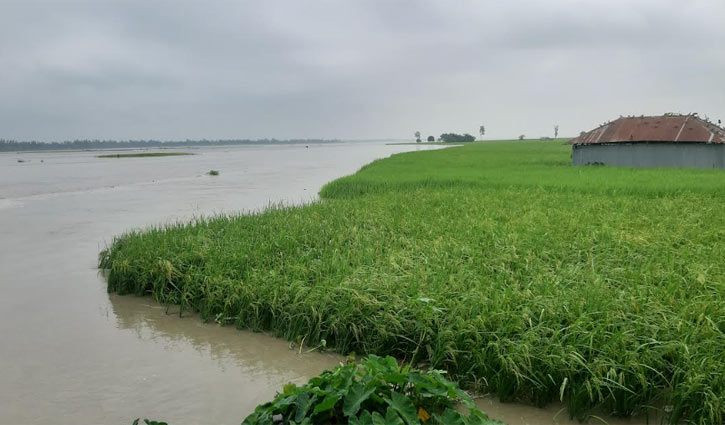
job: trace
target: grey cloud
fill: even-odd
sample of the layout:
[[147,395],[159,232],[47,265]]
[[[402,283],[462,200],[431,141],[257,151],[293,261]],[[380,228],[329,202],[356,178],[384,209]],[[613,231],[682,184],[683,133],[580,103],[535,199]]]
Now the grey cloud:
[[447,131],[475,132],[479,124],[486,124],[491,137],[537,136],[550,134],[554,124],[561,124],[562,134],[573,134],[620,114],[694,110],[725,118],[725,103],[717,88],[725,71],[725,57],[720,53],[725,43],[725,3],[699,0],[684,3],[671,0],[511,1],[308,1],[304,2],[162,1],[55,1],[4,1],[0,5],[0,138],[53,140],[79,138],[139,138],[318,137],[339,138],[408,137],[415,129],[431,135]]

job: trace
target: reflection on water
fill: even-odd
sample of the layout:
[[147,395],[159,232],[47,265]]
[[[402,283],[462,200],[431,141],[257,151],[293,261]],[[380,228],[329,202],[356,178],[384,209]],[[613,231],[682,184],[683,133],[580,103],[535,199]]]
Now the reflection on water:
[[533,406],[516,403],[502,403],[491,397],[480,397],[475,400],[478,407],[491,417],[502,421],[510,425],[580,425],[584,424],[599,425],[603,424],[616,425],[634,425],[657,424],[662,423],[662,419],[654,409],[647,414],[631,418],[614,418],[604,414],[592,413],[588,420],[581,422],[576,419],[571,419],[565,407],[560,403],[553,403],[544,408],[538,408]]
[[[109,299],[120,329],[131,330],[139,339],[160,342],[170,349],[177,349],[181,346],[191,346],[202,356],[208,357],[222,367],[231,361],[243,375],[234,391],[240,392],[245,398],[235,405],[223,407],[232,415],[246,413],[257,404],[270,399],[281,386],[288,382],[305,383],[308,378],[343,361],[343,357],[330,353],[299,353],[285,341],[263,334],[237,330],[233,327],[222,327],[213,323],[205,324],[195,315],[185,313],[183,319],[173,313],[174,307],[165,315],[166,307],[156,304],[148,297],[110,295]],[[502,403],[492,397],[480,397],[476,399],[477,405],[490,416],[511,425],[582,425],[577,419],[570,419],[564,405],[555,403],[543,409],[517,403]],[[586,424],[632,425],[658,422],[655,416],[631,419],[610,418],[605,415],[594,415]]]
[[215,323],[205,323],[196,315],[185,312],[183,318],[174,313],[175,307],[170,307],[168,314],[165,307],[155,303],[150,297],[120,296],[110,293],[109,301],[120,329],[132,331],[139,339],[160,342],[167,348],[189,347],[217,362],[232,363],[249,378],[270,381],[278,384],[277,389],[284,383],[315,375],[326,369],[333,367],[345,359],[341,356],[330,353],[308,353],[306,349],[301,353],[284,340],[260,333],[237,329],[232,326],[221,326]]
[[[259,404],[271,399],[284,384],[291,382],[303,384],[311,377],[340,363],[343,357],[329,353],[300,353],[283,340],[263,334],[241,331],[229,326],[223,327],[213,323],[205,324],[195,315],[166,314],[166,308],[154,303],[150,298],[110,295],[109,300],[119,329],[132,334],[147,347],[151,345],[161,348],[160,357],[144,378],[144,383],[156,392],[171,394],[178,393],[177,397],[164,399],[165,411],[158,417],[177,423],[200,423],[211,416],[221,423],[238,423]],[[215,405],[214,412],[209,412],[209,404]],[[177,355],[186,352],[194,355]],[[166,357],[172,364],[165,362]]]

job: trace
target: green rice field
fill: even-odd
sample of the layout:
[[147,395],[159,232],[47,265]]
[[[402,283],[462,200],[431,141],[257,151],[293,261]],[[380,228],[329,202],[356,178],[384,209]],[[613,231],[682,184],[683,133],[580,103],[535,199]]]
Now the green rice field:
[[258,214],[195,219],[189,223],[129,232],[116,238],[100,255],[100,267],[108,270],[108,291],[124,294],[151,295],[160,303],[181,305],[183,311],[198,311],[204,319],[269,333],[314,347],[322,343],[342,353],[390,355],[404,361],[445,370],[463,387],[493,393],[505,401],[514,400],[540,405],[562,399],[573,416],[583,418],[594,411],[626,416],[661,408],[670,423],[686,420],[699,424],[720,424],[725,418],[725,173],[721,170],[677,169],[635,169],[595,166],[571,167],[570,147],[557,142],[485,142],[447,149],[401,154],[366,165],[356,174],[331,182],[321,190],[322,201],[300,207],[275,207]]

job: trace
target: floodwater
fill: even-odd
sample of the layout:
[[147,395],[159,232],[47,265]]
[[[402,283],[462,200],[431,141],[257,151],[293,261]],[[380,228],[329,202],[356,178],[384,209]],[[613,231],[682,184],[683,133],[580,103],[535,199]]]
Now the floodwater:
[[[96,159],[97,152],[0,153],[0,420],[0,424],[129,424],[137,417],[168,420],[171,424],[238,424],[256,405],[269,399],[287,382],[302,382],[341,361],[341,357],[327,353],[299,353],[283,340],[202,322],[193,315],[181,318],[145,297],[107,295],[105,281],[96,268],[97,254],[114,236],[130,229],[187,219],[194,216],[263,208],[273,202],[298,203],[313,201],[321,185],[335,178],[355,171],[367,162],[398,152],[435,147],[351,143],[331,145],[263,146],[182,150],[197,154],[192,156]],[[543,410],[481,399],[481,406],[493,416],[515,424],[569,424],[568,416],[555,408]],[[206,175],[210,169],[220,170],[220,176]]]

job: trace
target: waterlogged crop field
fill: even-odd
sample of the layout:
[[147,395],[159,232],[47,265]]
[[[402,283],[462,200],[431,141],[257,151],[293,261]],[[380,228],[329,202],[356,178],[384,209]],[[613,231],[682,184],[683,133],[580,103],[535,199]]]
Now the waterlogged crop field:
[[460,385],[497,394],[502,400],[520,400],[540,405],[561,398],[574,416],[585,417],[594,408],[618,415],[640,414],[648,405],[663,409],[672,423],[685,419],[702,424],[722,423],[725,417],[725,172],[716,170],[571,167],[569,147],[549,142],[479,143],[437,151],[401,154],[369,164],[356,174],[330,183],[321,192],[322,202],[300,207],[277,208],[255,215],[199,219],[188,224],[130,232],[115,239],[100,258],[100,267],[109,269],[108,289],[119,293],[152,294],[156,300],[200,312],[203,318],[270,333],[316,347],[322,342],[341,352],[373,353],[446,370]]

